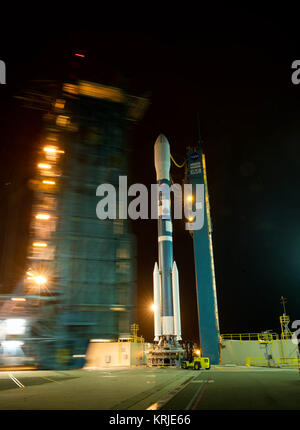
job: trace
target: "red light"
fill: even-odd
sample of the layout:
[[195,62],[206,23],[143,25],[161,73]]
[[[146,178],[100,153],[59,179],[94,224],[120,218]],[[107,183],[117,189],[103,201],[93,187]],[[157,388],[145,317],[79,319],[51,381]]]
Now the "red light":
[[85,58],[85,55],[83,54],[75,53],[75,56],[83,58]]

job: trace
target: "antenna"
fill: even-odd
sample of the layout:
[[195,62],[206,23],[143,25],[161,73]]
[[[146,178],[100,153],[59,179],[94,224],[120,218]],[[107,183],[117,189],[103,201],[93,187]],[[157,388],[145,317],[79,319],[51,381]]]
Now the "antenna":
[[201,139],[201,134],[200,119],[200,115],[198,111],[197,114],[197,132],[198,136],[197,143],[200,148],[202,147],[204,142],[202,138]]
[[283,315],[286,315],[286,309],[285,304],[287,303],[287,299],[282,296],[281,297],[280,301],[283,307]]

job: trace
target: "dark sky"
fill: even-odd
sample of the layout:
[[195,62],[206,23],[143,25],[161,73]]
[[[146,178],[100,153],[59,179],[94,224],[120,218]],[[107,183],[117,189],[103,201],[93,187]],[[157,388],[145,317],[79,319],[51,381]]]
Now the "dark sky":
[[[292,61],[300,59],[299,40],[292,13],[288,16],[239,11],[237,14],[220,12],[206,19],[202,15],[197,27],[187,25],[163,32],[63,32],[31,34],[24,34],[6,46],[0,56],[7,64],[7,85],[1,87],[1,171],[0,176],[2,201],[9,182],[13,182],[17,170],[25,179],[30,171],[30,154],[34,148],[41,125],[41,112],[26,111],[11,97],[33,79],[59,79],[70,71],[70,58],[76,49],[85,49],[87,56],[80,70],[83,78],[121,86],[131,93],[149,96],[151,103],[144,117],[132,132],[132,181],[149,185],[156,181],[153,160],[153,145],[158,134],[164,133],[169,140],[174,157],[180,162],[184,160],[187,146],[196,144],[198,139],[197,116],[199,111],[201,135],[206,158],[212,217],[214,229],[213,239],[217,288],[221,333],[255,332],[267,329],[279,331],[280,295],[288,298],[287,308],[292,320],[300,319],[299,308],[300,271],[299,267],[300,233],[299,223],[300,215],[299,189],[300,183],[300,87],[291,83]],[[148,310],[152,299],[152,272],[157,256],[156,221],[135,221],[133,227],[138,239],[138,275],[139,321],[142,333],[151,341],[153,329],[153,314]],[[192,241],[182,222],[176,221],[174,228],[174,256],[179,270],[182,308],[182,330],[184,338],[196,338],[198,332],[196,316],[194,267]],[[172,176],[177,183],[183,180],[183,171],[172,166]],[[2,204],[1,215],[4,220],[6,210]],[[4,226],[1,222],[2,236]]]

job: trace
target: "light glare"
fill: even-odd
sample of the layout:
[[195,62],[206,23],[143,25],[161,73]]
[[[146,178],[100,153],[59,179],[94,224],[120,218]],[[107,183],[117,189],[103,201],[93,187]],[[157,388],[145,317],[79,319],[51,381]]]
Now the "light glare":
[[36,219],[44,220],[48,220],[50,217],[50,215],[46,214],[37,214],[36,217]]
[[6,321],[5,319],[6,332],[7,334],[12,335],[24,334],[25,330],[25,319],[7,319]]
[[38,166],[39,168],[44,169],[51,169],[51,165],[44,163],[39,163]]
[[58,150],[57,148],[51,147],[45,147],[42,149],[46,152],[57,153],[64,153],[64,151],[62,150]]

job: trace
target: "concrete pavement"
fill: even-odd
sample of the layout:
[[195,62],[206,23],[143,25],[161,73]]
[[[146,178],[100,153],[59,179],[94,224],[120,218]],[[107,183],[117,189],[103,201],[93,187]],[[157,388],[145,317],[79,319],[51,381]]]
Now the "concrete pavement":
[[211,370],[195,371],[191,370],[160,368],[112,368],[93,370],[45,371],[12,371],[0,372],[0,410],[143,410],[296,410],[300,410],[300,373],[296,370],[237,367],[212,366]]
[[132,409],[145,409],[150,405],[165,397],[192,377],[192,372],[180,369],[122,368],[115,369],[54,371],[25,371],[0,372],[0,409],[57,409],[95,409],[99,410]]

